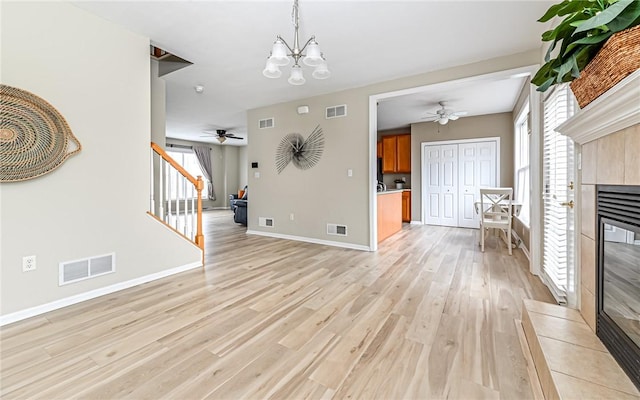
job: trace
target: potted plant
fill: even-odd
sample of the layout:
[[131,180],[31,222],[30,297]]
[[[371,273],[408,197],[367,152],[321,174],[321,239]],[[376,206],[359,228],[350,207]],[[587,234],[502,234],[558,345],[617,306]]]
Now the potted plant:
[[[551,43],[545,56],[545,62],[532,79],[532,83],[538,86],[538,91],[546,91],[550,86],[565,82],[570,82],[580,77],[581,73],[596,56],[599,51],[612,36],[617,33],[622,34],[624,30],[640,25],[640,1],[636,0],[565,0],[553,6],[537,21],[544,23],[557,16],[563,19],[554,29],[544,32],[541,40]],[[635,41],[632,45],[638,47],[640,42]]]

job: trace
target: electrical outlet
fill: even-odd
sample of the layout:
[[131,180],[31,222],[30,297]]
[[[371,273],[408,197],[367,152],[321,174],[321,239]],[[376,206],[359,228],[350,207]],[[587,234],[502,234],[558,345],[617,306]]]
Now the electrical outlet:
[[293,221],[294,221],[294,215],[292,212],[290,215],[290,220]]
[[31,256],[27,256],[23,257],[22,269],[24,273],[25,272],[36,270],[36,257],[37,256],[33,255]]

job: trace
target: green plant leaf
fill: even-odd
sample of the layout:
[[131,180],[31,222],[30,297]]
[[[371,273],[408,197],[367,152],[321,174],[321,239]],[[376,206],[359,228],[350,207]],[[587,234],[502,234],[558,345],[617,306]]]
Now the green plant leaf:
[[632,4],[625,8],[623,12],[616,18],[607,24],[605,25],[613,32],[618,32],[630,27],[637,25],[640,21],[636,21],[640,16],[640,1],[634,1]]
[[602,43],[602,44],[614,33],[610,31],[599,35],[583,37],[583,38],[575,41],[568,45],[564,52],[563,51],[563,56],[568,54],[575,48],[581,45],[596,45]]
[[557,72],[556,83],[559,83],[564,82],[564,77],[572,70],[572,66],[576,63],[575,56],[576,55],[571,55],[570,58],[556,69]]
[[558,15],[559,10],[560,10],[572,2],[569,0],[564,0],[564,1],[558,4],[552,5],[540,19],[538,19],[538,22],[546,22],[557,15]]
[[554,82],[554,78],[549,78],[549,79],[537,87],[539,88],[535,89],[540,92],[545,92]]
[[[581,12],[586,9],[591,9],[595,6],[593,1],[579,1],[575,0],[570,2],[559,10],[556,15],[561,16],[577,12]],[[604,7],[598,7],[599,10],[604,9]]]
[[622,13],[625,8],[631,4],[635,0],[619,0],[613,4],[609,7],[579,25],[574,33],[578,33],[586,31],[605,25],[609,23],[620,14]]

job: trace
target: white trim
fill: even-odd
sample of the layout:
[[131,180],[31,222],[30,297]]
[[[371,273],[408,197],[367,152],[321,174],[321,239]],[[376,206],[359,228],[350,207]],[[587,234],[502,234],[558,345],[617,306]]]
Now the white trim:
[[384,98],[384,95],[374,96],[369,96],[369,127],[370,131],[369,138],[369,222],[369,247],[371,251],[377,251],[377,191],[377,108],[378,98]]
[[512,237],[515,238],[516,242],[519,243],[517,247],[521,250],[528,260],[530,261],[530,254],[528,250],[524,245],[524,243],[515,230],[516,229],[512,229]]
[[89,291],[30,308],[12,313],[0,316],[0,326],[23,320],[32,317],[98,297],[106,295],[156,280],[202,266],[202,262],[198,261],[148,275]]
[[610,89],[555,129],[562,134],[570,137],[579,144],[583,144],[640,123],[640,70],[637,70]]
[[362,245],[317,239],[313,238],[290,235],[268,232],[252,230],[247,230],[246,234],[270,237],[274,238],[290,240],[303,242],[344,248],[365,251],[375,251],[369,247]]
[[422,221],[418,220],[413,220],[409,222],[411,223],[409,224],[414,225],[423,225]]
[[542,262],[542,220],[543,216],[542,209],[542,195],[543,191],[542,184],[542,126],[543,121],[541,115],[542,102],[541,95],[534,87],[530,85],[529,104],[530,107],[531,133],[529,153],[530,177],[530,189],[531,193],[530,202],[530,219],[529,223],[530,235],[529,251],[530,253],[530,259],[529,271],[534,275],[540,275]]

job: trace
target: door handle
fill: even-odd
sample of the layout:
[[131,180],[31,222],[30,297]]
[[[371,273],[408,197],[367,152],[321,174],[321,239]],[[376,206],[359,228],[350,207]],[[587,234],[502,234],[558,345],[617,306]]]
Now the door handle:
[[559,204],[562,206],[567,206],[572,209],[573,209],[574,205],[574,201],[572,200],[568,202],[563,202]]

